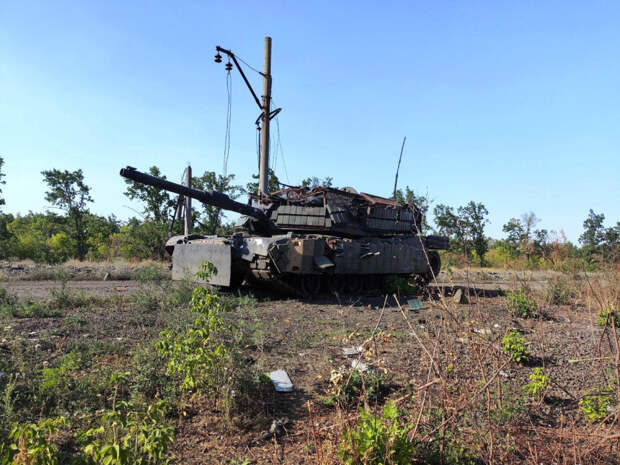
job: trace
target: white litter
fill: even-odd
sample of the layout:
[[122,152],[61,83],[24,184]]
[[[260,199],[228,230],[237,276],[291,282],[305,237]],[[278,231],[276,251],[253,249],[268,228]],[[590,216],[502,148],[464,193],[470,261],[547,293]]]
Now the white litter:
[[367,364],[357,360],[352,360],[351,362],[351,366],[352,368],[357,370],[362,373],[368,371],[368,367]]
[[345,356],[351,356],[356,355],[362,352],[364,347],[360,346],[356,346],[358,347],[347,347],[343,348],[343,352]]
[[473,331],[478,334],[491,334],[491,330],[489,329],[474,329]]
[[281,392],[289,392],[293,391],[293,385],[286,371],[280,369],[269,373],[269,376],[273,383],[276,391]]

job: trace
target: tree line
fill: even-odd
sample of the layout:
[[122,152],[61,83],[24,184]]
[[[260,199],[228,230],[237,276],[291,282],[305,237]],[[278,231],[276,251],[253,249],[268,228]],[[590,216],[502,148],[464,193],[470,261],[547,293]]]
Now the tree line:
[[[45,199],[55,211],[29,212],[24,215],[13,215],[1,211],[5,202],[1,189],[5,185],[4,160],[0,156],[0,259],[30,259],[38,262],[57,263],[72,259],[96,261],[123,258],[130,260],[165,258],[164,244],[170,235],[182,233],[182,223],[175,218],[178,197],[166,191],[127,180],[124,195],[131,200],[138,201],[142,207],[137,216],[121,222],[115,215],[103,216],[97,215],[88,210],[93,200],[81,169],[74,171],[53,169],[40,172],[46,186]],[[578,261],[580,265],[593,266],[600,262],[620,262],[620,221],[610,228],[604,225],[605,215],[591,210],[583,224],[584,232],[579,238],[580,248],[572,244],[559,234],[535,227],[540,221],[532,211],[510,220],[502,227],[506,238],[496,240],[487,236],[485,229],[488,224],[488,211],[483,203],[472,201],[456,208],[441,203],[432,208],[433,222],[428,219],[432,201],[428,195],[417,195],[408,187],[396,191],[395,199],[402,203],[414,203],[423,213],[421,232],[445,235],[450,238],[450,249],[446,254],[447,263],[461,264],[472,262],[482,266],[557,267],[569,260]],[[192,186],[202,190],[215,190],[226,194],[233,199],[258,190],[258,176],[244,186],[235,183],[235,174],[222,175],[206,170],[202,175],[192,177]],[[206,235],[226,235],[233,233],[233,222],[228,222],[222,209],[196,202],[192,215],[195,233]],[[301,186],[309,188],[320,186],[333,187],[333,178],[308,177],[301,182]],[[271,191],[279,190],[282,186],[274,172],[270,170],[269,182]],[[157,166],[149,168],[150,175],[166,179]]]

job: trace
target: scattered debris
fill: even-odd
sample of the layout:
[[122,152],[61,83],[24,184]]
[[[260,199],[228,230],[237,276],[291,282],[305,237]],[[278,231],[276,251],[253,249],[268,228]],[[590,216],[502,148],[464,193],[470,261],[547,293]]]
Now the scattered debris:
[[360,346],[356,346],[358,347],[347,347],[343,348],[343,352],[345,356],[351,356],[356,355],[362,352],[364,347]]
[[269,376],[273,383],[276,391],[281,392],[293,392],[293,385],[286,371],[280,369],[269,373],[268,377]]
[[424,309],[424,303],[420,300],[416,298],[417,299],[408,299],[407,303],[410,309],[415,310],[419,310]]
[[351,368],[355,369],[362,373],[364,373],[368,371],[368,366],[366,363],[356,360],[352,360],[351,363]]
[[486,329],[482,328],[484,329],[474,329],[473,332],[479,334],[484,334],[488,335],[492,333],[490,329]]
[[504,378],[508,378],[511,376],[508,373],[502,370],[501,370],[497,373],[501,376],[506,377]]
[[500,327],[502,326],[496,323],[493,325],[493,328],[498,329],[502,328]]
[[270,438],[274,437],[278,438],[286,432],[286,426],[289,422],[288,418],[284,418],[280,420],[273,420],[268,433],[264,434],[262,438],[264,440],[272,439]]

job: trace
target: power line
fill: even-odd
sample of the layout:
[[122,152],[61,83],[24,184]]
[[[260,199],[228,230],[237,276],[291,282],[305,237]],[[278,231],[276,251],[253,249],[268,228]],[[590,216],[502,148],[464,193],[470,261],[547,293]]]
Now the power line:
[[228,69],[226,79],[227,103],[226,130],[225,133],[224,147],[223,168],[223,175],[226,176],[227,174],[227,166],[230,153],[231,138],[230,134],[231,130],[231,113],[232,91],[232,80],[230,71]]

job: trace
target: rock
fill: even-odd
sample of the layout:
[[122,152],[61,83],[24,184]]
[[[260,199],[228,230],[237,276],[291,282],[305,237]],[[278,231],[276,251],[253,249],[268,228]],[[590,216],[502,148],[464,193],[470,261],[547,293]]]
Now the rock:
[[355,347],[347,347],[343,348],[343,352],[345,356],[351,356],[356,355],[362,352],[363,349],[362,346],[359,346]]
[[458,289],[454,294],[452,298],[453,302],[459,304],[465,304],[467,303],[467,299],[462,289]]
[[289,392],[293,391],[293,385],[286,371],[280,369],[269,373],[269,376],[273,383],[276,391],[281,392]]
[[110,278],[110,273],[108,272],[104,275],[103,280],[104,281],[108,281]]

